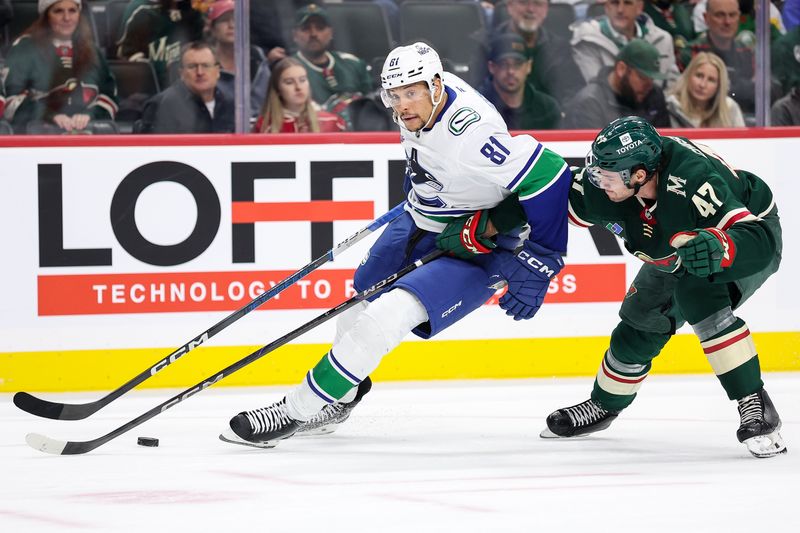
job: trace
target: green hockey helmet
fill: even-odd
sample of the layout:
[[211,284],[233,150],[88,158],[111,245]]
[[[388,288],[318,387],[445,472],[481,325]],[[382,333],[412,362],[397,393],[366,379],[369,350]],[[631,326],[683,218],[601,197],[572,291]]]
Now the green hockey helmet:
[[633,116],[628,116],[614,120],[599,132],[592,144],[591,150],[586,159],[586,166],[589,171],[589,177],[593,184],[599,186],[592,177],[598,174],[591,169],[601,169],[613,172],[619,172],[625,185],[629,187],[631,175],[639,168],[644,168],[649,176],[653,175],[659,167],[662,151],[662,141],[660,136],[650,123],[639,117]]

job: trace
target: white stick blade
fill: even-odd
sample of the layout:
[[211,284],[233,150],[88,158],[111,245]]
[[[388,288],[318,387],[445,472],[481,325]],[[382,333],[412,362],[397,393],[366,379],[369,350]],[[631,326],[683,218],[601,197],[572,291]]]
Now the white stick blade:
[[67,444],[67,442],[56,440],[37,433],[30,433],[26,435],[26,443],[31,447],[39,451],[56,455],[61,455]]

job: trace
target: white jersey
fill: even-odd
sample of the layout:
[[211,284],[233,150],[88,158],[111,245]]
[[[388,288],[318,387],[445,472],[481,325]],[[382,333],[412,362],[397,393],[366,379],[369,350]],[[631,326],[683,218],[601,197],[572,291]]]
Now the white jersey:
[[568,167],[561,157],[545,148],[535,139],[528,135],[511,136],[502,118],[491,103],[468,84],[451,73],[444,73],[445,90],[448,98],[443,111],[432,126],[416,134],[401,129],[401,142],[407,157],[406,178],[412,182],[406,209],[411,213],[417,226],[428,231],[441,232],[449,220],[478,210],[493,207],[513,192],[517,192],[521,202],[545,191]]

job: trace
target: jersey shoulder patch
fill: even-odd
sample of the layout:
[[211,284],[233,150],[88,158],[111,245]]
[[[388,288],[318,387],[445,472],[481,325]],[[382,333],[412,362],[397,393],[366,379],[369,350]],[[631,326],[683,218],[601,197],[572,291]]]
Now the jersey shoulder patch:
[[462,107],[454,112],[448,122],[448,129],[453,135],[458,136],[464,133],[469,126],[477,122],[481,119],[481,115],[475,110],[469,107]]

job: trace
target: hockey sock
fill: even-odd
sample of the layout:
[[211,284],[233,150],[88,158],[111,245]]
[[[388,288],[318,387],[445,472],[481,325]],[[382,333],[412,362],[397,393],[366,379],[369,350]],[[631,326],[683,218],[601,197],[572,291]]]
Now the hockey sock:
[[651,361],[658,354],[672,335],[642,331],[622,320],[612,332],[609,348],[604,356],[597,374],[591,398],[608,410],[619,411],[632,403],[651,367]]
[[426,310],[414,296],[401,289],[395,289],[381,296],[370,304],[357,318],[351,327],[313,369],[308,372],[304,381],[287,395],[287,410],[290,416],[298,420],[308,420],[327,404],[341,400],[378,366],[383,356],[396,347],[413,328],[428,319]]
[[706,339],[701,339],[701,345],[714,371],[730,399],[734,400],[756,392],[763,387],[759,362],[754,342],[751,334],[745,322],[740,318],[736,317],[732,324]]

